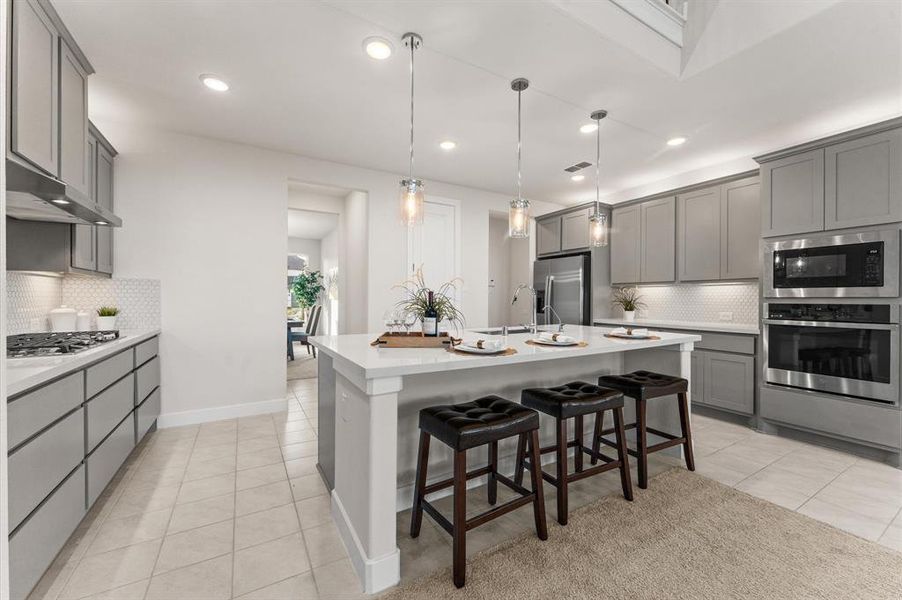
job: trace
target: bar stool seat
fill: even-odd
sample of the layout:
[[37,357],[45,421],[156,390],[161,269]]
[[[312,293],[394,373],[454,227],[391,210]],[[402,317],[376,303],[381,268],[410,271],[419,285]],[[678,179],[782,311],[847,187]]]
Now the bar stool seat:
[[[424,511],[442,528],[453,537],[453,582],[459,588],[464,586],[466,570],[466,532],[521,507],[532,504],[537,535],[542,541],[547,539],[542,480],[539,469],[538,413],[531,409],[496,396],[486,396],[470,402],[454,405],[439,405],[422,409],[419,414],[420,436],[410,534],[414,538],[419,536]],[[523,488],[522,479],[516,482],[498,473],[498,441],[518,435],[518,449],[528,446],[535,466],[530,472],[532,489]],[[426,485],[430,442],[432,436],[454,449],[453,477]],[[466,480],[484,475],[488,476],[487,490],[489,503],[494,508],[467,519],[466,499]],[[426,499],[426,495],[453,486],[453,517],[450,521],[432,504]],[[467,450],[488,444],[489,459],[487,466],[467,472]],[[498,482],[512,489],[518,496],[496,507]]]
[[[648,479],[647,459],[648,454],[679,445],[683,446],[685,459],[688,470],[695,471],[689,416],[688,397],[688,381],[684,378],[642,370],[626,374],[602,376],[598,380],[599,385],[621,391],[625,395],[634,399],[636,404],[636,422],[627,425],[626,429],[636,428],[637,447],[635,451],[630,449],[628,453],[638,458],[638,486],[646,490]],[[681,434],[676,435],[649,427],[646,423],[646,402],[657,397],[677,395]],[[611,446],[615,444],[602,436],[614,432],[610,429],[602,430],[597,423],[593,438],[593,449],[598,450],[601,443]],[[647,442],[647,432],[662,437],[665,441],[649,446]]]
[[[557,488],[557,520],[562,525],[566,525],[568,520],[568,483],[619,468],[624,498],[631,501],[633,497],[629,469],[622,410],[624,405],[623,394],[619,391],[579,381],[575,381],[556,387],[524,389],[521,393],[521,404],[556,418],[556,444],[539,449],[540,454],[556,453],[557,464],[555,477],[543,471],[541,477]],[[591,448],[583,444],[583,416],[595,414],[596,429],[602,422],[606,410],[612,410],[617,442],[617,459],[601,454],[598,448]],[[521,483],[523,468],[534,468],[533,458],[526,462],[525,448],[518,447],[516,482]],[[605,464],[583,470],[583,454],[589,455],[593,465],[601,459]],[[575,422],[575,436],[573,440],[567,441],[567,422],[571,417]],[[568,473],[568,448],[575,448],[573,473]]]

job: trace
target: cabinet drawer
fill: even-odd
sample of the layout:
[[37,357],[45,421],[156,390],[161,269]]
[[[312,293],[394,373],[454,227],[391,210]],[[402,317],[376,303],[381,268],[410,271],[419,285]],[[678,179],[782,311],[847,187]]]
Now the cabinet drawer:
[[699,349],[753,355],[756,353],[756,340],[755,336],[749,335],[742,335],[723,333],[700,332],[702,340],[695,343],[695,347]]
[[134,408],[134,375],[130,374],[86,404],[87,440],[87,451],[94,449],[110,431],[114,429],[120,421],[128,415]]
[[11,600],[24,600],[85,515],[85,470],[82,465],[58,488],[26,523],[9,538],[9,575]]
[[140,442],[147,433],[160,414],[161,410],[161,391],[158,386],[136,410],[136,441]]
[[134,447],[134,422],[131,416],[121,423],[105,441],[86,458],[87,479],[88,507],[94,503],[126,459]]
[[83,402],[84,398],[84,377],[82,372],[78,372],[27,394],[20,396],[8,404],[8,447],[13,448]]
[[84,412],[79,409],[11,454],[8,459],[9,479],[9,519],[10,529],[15,528],[84,458]]
[[137,394],[135,397],[135,405],[140,404],[160,383],[160,362],[159,357],[155,357],[136,371],[137,388]]
[[128,349],[91,367],[86,370],[86,398],[90,398],[133,370],[133,358],[132,349]]
[[762,386],[760,392],[760,416],[767,419],[838,437],[898,450],[902,447],[902,413],[897,409],[867,404],[861,402],[816,394],[799,392],[787,389]]
[[158,355],[159,353],[159,337],[155,337],[139,344],[135,348],[135,367],[142,365],[150,359]]

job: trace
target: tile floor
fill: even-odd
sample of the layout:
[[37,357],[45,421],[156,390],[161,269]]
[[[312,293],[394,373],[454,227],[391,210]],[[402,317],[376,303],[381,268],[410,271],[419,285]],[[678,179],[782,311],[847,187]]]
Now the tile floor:
[[[33,600],[105,599],[109,600],[278,599],[356,598],[361,596],[349,561],[331,520],[329,498],[316,470],[316,379],[289,381],[287,412],[157,431],[136,451],[33,592]],[[698,415],[693,418],[698,473],[902,552],[902,470],[807,444],[757,433],[749,429]],[[402,580],[408,580],[451,564],[450,538],[426,517],[420,537],[413,541],[407,534],[409,510],[398,515],[398,542],[402,552]],[[469,533],[468,555],[533,529],[531,511],[524,508]],[[573,484],[570,491],[571,509],[589,503],[603,495],[620,493],[618,475],[613,472]],[[468,494],[468,510],[472,514],[486,509],[485,491],[477,488]],[[652,476],[679,463],[656,454],[649,465]],[[554,490],[546,485],[550,535],[554,535]],[[435,502],[450,515],[450,497]],[[504,501],[504,486],[499,486],[499,501]]]

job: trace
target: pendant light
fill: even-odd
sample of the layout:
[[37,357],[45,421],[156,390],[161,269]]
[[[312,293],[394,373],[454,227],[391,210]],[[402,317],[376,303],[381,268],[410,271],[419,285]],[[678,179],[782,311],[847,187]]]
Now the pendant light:
[[422,180],[414,178],[413,173],[414,147],[414,52],[422,45],[422,37],[416,33],[408,32],[402,36],[403,45],[410,49],[410,134],[409,173],[408,178],[400,181],[400,216],[402,223],[410,227],[423,223],[425,187]]
[[600,199],[600,120],[607,116],[607,110],[598,110],[591,113],[590,117],[597,122],[599,122],[596,128],[596,170],[595,179],[596,195],[594,208],[592,213],[589,218],[589,234],[590,246],[595,247],[603,247],[608,245],[608,236],[607,217],[602,209]]
[[511,81],[511,88],[517,92],[518,119],[517,154],[517,198],[511,201],[509,209],[509,234],[511,238],[529,238],[530,217],[529,201],[522,197],[521,188],[522,177],[521,170],[521,92],[529,87],[528,79],[518,78]]

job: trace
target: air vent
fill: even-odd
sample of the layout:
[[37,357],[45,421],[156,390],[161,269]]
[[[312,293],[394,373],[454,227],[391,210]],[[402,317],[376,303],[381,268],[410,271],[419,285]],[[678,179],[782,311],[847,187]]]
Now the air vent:
[[591,163],[584,161],[573,165],[566,168],[565,169],[566,172],[573,173],[580,170],[585,168],[591,166]]

